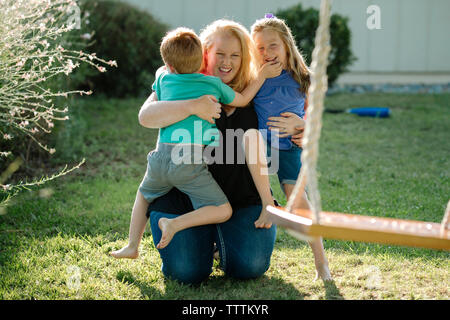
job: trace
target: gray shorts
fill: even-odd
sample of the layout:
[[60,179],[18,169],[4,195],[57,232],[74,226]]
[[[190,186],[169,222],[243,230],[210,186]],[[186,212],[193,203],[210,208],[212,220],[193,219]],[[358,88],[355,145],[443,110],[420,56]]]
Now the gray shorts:
[[167,193],[174,187],[175,187],[189,196],[195,210],[205,206],[218,206],[228,202],[227,198],[207,168],[206,164],[202,158],[203,147],[198,145],[180,145],[158,144],[157,148],[149,153],[147,157],[148,163],[147,170],[143,179],[139,187],[139,190],[147,201],[151,202]]

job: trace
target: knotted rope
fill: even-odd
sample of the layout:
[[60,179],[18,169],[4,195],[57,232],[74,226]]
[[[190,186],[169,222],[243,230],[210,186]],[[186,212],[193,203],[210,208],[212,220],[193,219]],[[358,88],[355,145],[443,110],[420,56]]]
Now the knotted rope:
[[293,191],[288,201],[286,208],[290,212],[299,193],[305,189],[305,178],[308,186],[308,195],[311,201],[311,209],[316,223],[320,223],[320,217],[321,207],[316,168],[319,150],[319,142],[322,123],[323,104],[324,98],[327,88],[327,73],[328,58],[331,47],[329,43],[330,39],[329,27],[330,21],[330,0],[322,0],[320,10],[319,25],[316,31],[315,42],[315,47],[312,54],[311,73],[311,83],[308,93],[308,99],[309,105],[306,113],[307,117],[305,128],[305,134],[302,141],[303,150],[301,158],[302,164],[302,168]]

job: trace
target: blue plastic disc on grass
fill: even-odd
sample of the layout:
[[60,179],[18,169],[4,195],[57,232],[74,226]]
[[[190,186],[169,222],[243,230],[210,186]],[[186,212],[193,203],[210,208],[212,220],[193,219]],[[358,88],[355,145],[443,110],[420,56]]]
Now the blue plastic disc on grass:
[[382,118],[389,117],[390,115],[390,109],[385,107],[362,107],[360,108],[353,108],[348,110],[349,114],[350,113],[356,114],[360,116],[379,117]]

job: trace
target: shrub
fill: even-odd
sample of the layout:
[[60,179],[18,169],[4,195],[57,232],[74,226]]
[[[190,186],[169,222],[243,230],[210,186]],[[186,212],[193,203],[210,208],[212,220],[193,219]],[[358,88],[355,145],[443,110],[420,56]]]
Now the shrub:
[[88,16],[88,29],[93,30],[92,43],[88,48],[90,52],[94,52],[106,59],[115,59],[119,66],[106,75],[89,73],[83,74],[84,80],[80,89],[91,90],[113,97],[142,96],[150,92],[155,72],[162,63],[159,50],[160,42],[168,28],[165,24],[160,23],[148,13],[135,8],[128,4],[116,1],[107,0],[103,1],[85,0],[80,3],[82,16]]
[[[48,146],[44,138],[48,134],[52,132],[55,122],[67,120],[68,108],[62,98],[75,93],[82,95],[93,93],[89,91],[71,90],[57,90],[51,85],[54,80],[62,75],[68,76],[78,65],[87,64],[101,72],[107,71],[103,65],[116,66],[116,61],[106,61],[93,54],[85,53],[81,50],[73,50],[74,46],[67,45],[66,37],[76,26],[79,17],[76,3],[72,0],[1,0],[0,6],[0,84],[0,210],[7,200],[21,190],[43,183],[70,172],[64,169],[59,173],[33,182],[22,182],[12,185],[6,183],[28,157],[32,142],[50,154],[56,150]],[[18,157],[12,161],[13,155]]]
[[[328,79],[328,86],[331,87],[341,74],[347,71],[349,66],[356,60],[351,50],[351,32],[347,25],[349,19],[337,14],[332,14],[330,21],[330,39],[331,49],[329,57],[329,64],[327,69]],[[299,48],[302,52],[306,59],[307,64],[311,64],[311,59],[314,46],[314,40],[319,21],[319,11],[313,8],[303,9],[301,4],[283,10],[279,10],[275,15],[279,18],[283,19],[291,29]]]

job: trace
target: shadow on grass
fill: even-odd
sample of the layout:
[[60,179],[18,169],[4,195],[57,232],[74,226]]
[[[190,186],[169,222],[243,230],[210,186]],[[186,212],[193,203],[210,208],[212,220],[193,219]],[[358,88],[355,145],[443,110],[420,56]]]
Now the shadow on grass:
[[[164,278],[165,289],[163,293],[152,286],[150,283],[136,279],[130,271],[119,271],[116,277],[118,280],[137,287],[140,291],[144,299],[157,300],[187,300],[192,299],[221,300],[302,300],[310,294],[301,292],[291,284],[287,283],[283,279],[270,278],[265,275],[257,279],[245,280],[238,280],[222,275],[218,276],[216,275],[212,276],[200,284],[196,285],[185,285],[171,279]],[[336,299],[336,293],[337,288],[334,285],[332,292],[329,296],[333,299]]]
[[325,283],[324,281],[325,292],[326,290],[325,298],[328,300],[344,300],[345,298],[341,295],[340,291],[337,287],[334,281],[326,281]]

